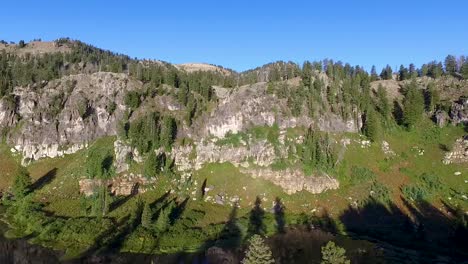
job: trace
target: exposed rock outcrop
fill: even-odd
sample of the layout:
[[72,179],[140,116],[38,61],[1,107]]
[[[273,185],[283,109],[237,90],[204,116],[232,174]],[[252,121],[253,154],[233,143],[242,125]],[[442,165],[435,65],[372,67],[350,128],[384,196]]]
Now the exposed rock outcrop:
[[320,193],[330,189],[336,189],[340,186],[338,181],[328,176],[305,176],[302,171],[290,169],[278,171],[274,171],[268,168],[271,165],[276,161],[287,156],[287,150],[286,146],[280,147],[281,151],[275,151],[275,149],[270,143],[265,140],[248,141],[238,147],[230,144],[226,145],[217,145],[214,141],[204,142],[199,142],[193,146],[178,147],[173,149],[172,155],[179,170],[184,171],[199,170],[204,164],[211,163],[219,163],[228,162],[239,168],[242,173],[267,180],[281,187],[286,193],[291,194],[304,190],[313,193]]
[[[12,116],[12,109],[3,101],[0,105],[0,126],[9,127],[15,132],[8,135],[8,142],[21,152],[25,161],[34,160],[45,157],[55,157],[74,152],[86,146],[87,143],[104,136],[116,135],[118,121],[122,118],[126,108],[123,102],[126,91],[140,88],[142,83],[131,80],[124,74],[119,74],[99,72],[91,75],[83,74],[68,76],[58,80],[51,81],[40,88],[33,86],[14,88],[14,95],[17,101],[17,108]],[[21,121],[15,125],[15,118]]]
[[459,163],[467,163],[468,161],[468,135],[464,137],[456,140],[452,148],[452,151],[446,153],[443,162],[444,164]]
[[193,129],[195,134],[201,138],[211,136],[222,138],[228,133],[237,133],[255,126],[271,126],[276,123],[282,129],[301,126],[306,127],[313,125],[322,131],[337,132],[358,132],[362,126],[362,120],[358,113],[356,119],[343,120],[341,117],[332,113],[326,113],[315,120],[304,114],[297,117],[293,117],[286,101],[266,92],[266,83],[258,83],[256,84],[243,86],[234,90],[220,101],[217,108],[213,110],[210,114],[197,121]]
[[129,167],[128,161],[131,160],[141,163],[143,160],[137,150],[128,145],[124,142],[123,141],[118,139],[118,140],[114,141],[114,152],[115,156],[114,165],[116,168],[116,172],[119,173],[126,171],[130,168]]
[[112,194],[125,196],[132,195],[140,193],[144,193],[150,185],[155,182],[155,179],[148,179],[139,174],[137,175],[131,174],[127,174],[107,180],[95,179],[89,179],[87,178],[79,180],[80,193],[86,196],[90,196],[94,194],[102,185],[106,185],[109,189]]
[[437,125],[442,128],[443,127],[447,125],[449,118],[448,114],[444,111],[443,110],[439,110],[434,114],[434,118]]
[[258,168],[256,169],[241,169],[241,173],[242,172],[249,174],[256,178],[261,178],[269,181],[281,187],[286,193],[291,194],[304,190],[309,192],[315,194],[321,193],[327,190],[335,189],[339,188],[339,181],[326,175],[322,176],[305,176],[301,170],[288,169],[286,170],[274,171],[268,168]]
[[468,97],[461,97],[458,101],[454,102],[451,107],[450,114],[451,119],[452,123],[456,125],[462,123],[468,123]]
[[226,145],[218,145],[212,141],[204,141],[194,144],[194,146],[180,146],[173,149],[172,155],[175,159],[175,163],[179,169],[183,171],[200,169],[205,163],[219,163],[228,162],[237,167],[248,167],[250,160],[254,165],[263,166],[270,166],[278,157],[276,156],[274,147],[265,140],[260,140],[251,142],[248,144],[244,142],[244,144],[240,146]]

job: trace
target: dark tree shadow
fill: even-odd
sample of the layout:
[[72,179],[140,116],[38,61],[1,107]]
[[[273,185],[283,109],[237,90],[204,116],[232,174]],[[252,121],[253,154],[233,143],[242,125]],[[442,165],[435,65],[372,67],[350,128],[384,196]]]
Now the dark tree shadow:
[[[455,262],[468,257],[466,244],[461,244],[455,243],[456,229],[455,219],[449,217],[433,205],[426,201],[410,202],[403,199],[404,207],[410,212],[404,211],[392,203],[384,204],[370,198],[365,204],[358,208],[349,207],[340,217],[341,222],[343,223],[348,234],[354,237],[373,241],[384,247],[384,252],[387,258],[395,262],[408,261],[410,260],[422,263],[427,263],[438,258],[448,258]],[[462,232],[466,228],[462,228],[457,232]]]
[[168,190],[167,192],[162,195],[162,196],[157,199],[152,203],[151,202],[150,207],[154,207],[154,206],[163,202],[164,201],[169,197],[170,193]]
[[30,187],[30,188],[32,192],[38,190],[42,188],[46,185],[50,183],[56,176],[57,168],[53,168],[43,176],[34,182]]
[[449,146],[445,144],[440,144],[439,142],[439,149],[440,149],[445,152],[451,151],[450,150]]
[[94,245],[81,255],[84,257],[95,255],[99,255],[111,253],[118,253],[123,243],[128,236],[138,227],[141,222],[142,204],[139,204],[135,211],[127,215],[117,222],[113,219],[115,228],[110,228],[105,232],[104,232],[96,238]]
[[169,215],[169,217],[171,225],[173,225],[182,215],[186,208],[186,206],[189,200],[189,198],[186,198],[185,200],[180,203],[177,204],[171,211]]
[[248,231],[249,236],[256,234],[263,235],[265,234],[266,230],[266,228],[263,222],[265,216],[265,212],[261,206],[262,202],[259,196],[257,196],[253,207],[250,212],[249,218]]
[[275,202],[274,209],[273,207],[275,220],[276,221],[277,231],[279,233],[284,233],[285,231],[285,207],[281,200],[281,198],[277,197],[276,196]]
[[110,204],[109,208],[109,212],[111,212],[113,211],[124,204],[132,198],[138,194],[139,184],[140,183],[136,183],[132,188],[131,193],[128,195],[127,196],[118,198],[118,199]]
[[102,162],[102,166],[105,171],[110,171],[111,167],[113,163],[113,156],[111,155],[107,155]]
[[403,123],[403,110],[400,104],[397,100],[394,100],[393,105],[393,115],[398,125],[402,125]]
[[206,197],[205,196],[205,189],[207,185],[207,178],[205,178],[202,184],[201,188],[202,198]]
[[215,244],[218,247],[230,249],[234,249],[238,248],[241,244],[242,240],[242,236],[240,228],[238,227],[237,218],[237,205],[235,205],[231,211],[228,219]]

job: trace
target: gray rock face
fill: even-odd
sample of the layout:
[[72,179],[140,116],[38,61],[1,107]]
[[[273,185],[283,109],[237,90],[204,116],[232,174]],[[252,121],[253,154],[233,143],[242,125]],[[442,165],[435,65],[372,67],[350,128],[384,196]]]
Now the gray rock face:
[[462,123],[468,123],[468,97],[462,97],[457,101],[453,103],[451,109],[450,114],[451,120],[452,118],[452,123],[456,125]]
[[[101,72],[89,75],[82,74],[69,76],[49,82],[43,88],[33,87],[15,87],[14,94],[18,101],[18,106],[15,113],[16,117],[21,120],[16,126],[15,132],[9,135],[8,142],[23,154],[24,161],[35,160],[45,157],[55,157],[74,152],[86,146],[87,143],[103,136],[115,135],[118,121],[122,118],[125,108],[123,101],[126,91],[140,88],[142,83],[130,80],[126,75]],[[15,124],[11,109],[1,102],[0,107],[0,126],[10,126]],[[114,104],[116,109],[109,109]]]
[[336,132],[358,132],[362,126],[362,121],[359,114],[357,119],[344,120],[335,114],[329,113],[315,120],[306,115],[296,117],[292,117],[291,113],[286,101],[278,98],[266,92],[266,83],[258,83],[251,85],[243,86],[234,90],[228,95],[224,94],[217,108],[208,115],[197,121],[194,127],[194,134],[201,138],[211,136],[222,138],[229,132],[234,134],[255,126],[271,126],[276,123],[281,129],[300,126],[308,127],[314,125],[323,131]]
[[291,194],[304,190],[313,193],[320,193],[330,189],[336,189],[340,186],[338,181],[328,176],[305,176],[302,171],[290,169],[278,171],[274,171],[268,168],[272,164],[279,159],[284,158],[288,155],[287,147],[283,145],[278,153],[270,143],[265,140],[248,141],[243,145],[239,146],[227,145],[218,145],[212,141],[206,142],[198,142],[193,146],[178,147],[173,149],[172,154],[178,169],[184,171],[199,170],[204,164],[211,163],[219,163],[228,162],[239,168],[242,173],[267,180],[282,188],[286,193]]
[[0,99],[0,127],[9,127],[15,125],[17,122],[17,117],[15,114],[15,108],[13,104],[6,99]]
[[135,161],[139,163],[140,163],[144,160],[142,158],[136,149],[134,149],[121,140],[117,139],[114,143],[114,152],[115,156],[114,165],[116,169],[116,172],[119,173],[126,171],[129,169],[129,164],[126,162],[130,159]]
[[301,170],[288,169],[279,171],[274,171],[268,168],[258,168],[256,169],[244,169],[240,170],[251,175],[255,178],[261,178],[270,181],[274,184],[280,186],[286,193],[291,194],[304,190],[309,192],[315,194],[321,193],[327,190],[335,189],[339,189],[339,183],[336,179],[332,178],[327,175],[323,176],[305,176]]
[[205,163],[221,163],[228,162],[237,167],[249,167],[248,159],[255,165],[262,166],[269,166],[278,158],[272,145],[265,140],[260,140],[258,141],[253,141],[247,144],[239,146],[227,145],[218,145],[212,141],[204,141],[198,142],[193,146],[180,146],[173,149],[172,155],[175,159],[175,163],[181,171],[199,170]]
[[448,122],[449,118],[446,112],[441,110],[438,110],[435,114],[434,116],[436,123],[439,127],[442,127],[446,126],[447,122]]

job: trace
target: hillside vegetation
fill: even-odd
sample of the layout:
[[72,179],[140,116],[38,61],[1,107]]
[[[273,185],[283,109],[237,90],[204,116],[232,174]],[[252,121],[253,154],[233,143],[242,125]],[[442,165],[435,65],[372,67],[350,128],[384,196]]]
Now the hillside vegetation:
[[[266,243],[271,246],[273,258],[278,262],[307,260],[306,253],[285,253],[281,239],[287,239],[300,229],[300,237],[314,227],[328,232],[321,246],[331,239],[347,249],[351,261],[376,260],[387,262],[405,259],[409,253],[415,261],[428,261],[437,258],[444,264],[467,258],[468,164],[468,59],[449,55],[443,63],[434,61],[417,68],[413,64],[395,69],[386,66],[379,75],[374,66],[369,73],[360,67],[328,60],[298,64],[290,62],[276,62],[240,73],[219,66],[197,63],[174,65],[166,62],[135,59],[91,46],[76,40],[60,39],[53,42],[0,43],[0,188],[6,211],[2,218],[9,226],[8,237],[27,237],[31,242],[65,251],[65,257],[72,258],[83,255],[113,251],[154,254],[189,252],[209,252],[219,247],[238,257],[246,246],[253,243]],[[384,245],[384,253],[363,255],[350,238],[366,240],[362,247],[373,248],[366,243]],[[329,244],[321,250],[335,250]],[[298,244],[297,252],[308,247]]]

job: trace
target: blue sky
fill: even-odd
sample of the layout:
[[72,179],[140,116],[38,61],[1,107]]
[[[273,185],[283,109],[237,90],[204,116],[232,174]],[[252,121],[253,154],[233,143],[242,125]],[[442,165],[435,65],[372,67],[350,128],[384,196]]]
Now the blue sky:
[[65,36],[81,40],[99,47],[141,58],[159,59],[175,63],[192,62],[203,62],[222,65],[240,71],[278,60],[290,60],[297,62],[327,58],[364,66],[368,71],[373,63],[380,69],[388,63],[392,66],[414,62],[417,66],[434,59],[443,60],[447,54],[468,55],[468,0],[452,1],[399,1],[361,1],[357,0],[337,1],[208,1],[50,1],[24,0],[20,1],[5,1],[1,4],[2,21],[0,25],[0,39],[14,41],[35,39],[52,40]]

